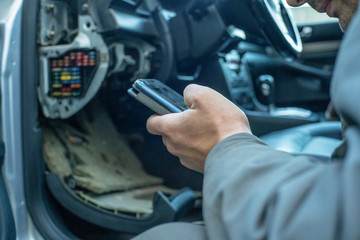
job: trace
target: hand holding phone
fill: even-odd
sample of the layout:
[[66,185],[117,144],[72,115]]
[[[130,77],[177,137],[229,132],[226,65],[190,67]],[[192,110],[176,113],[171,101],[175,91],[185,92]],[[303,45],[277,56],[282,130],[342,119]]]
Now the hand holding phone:
[[181,95],[158,80],[154,79],[137,79],[134,83],[132,88],[128,89],[128,93],[136,99],[155,112],[160,115],[171,113],[179,113],[189,108],[184,102],[183,96]]

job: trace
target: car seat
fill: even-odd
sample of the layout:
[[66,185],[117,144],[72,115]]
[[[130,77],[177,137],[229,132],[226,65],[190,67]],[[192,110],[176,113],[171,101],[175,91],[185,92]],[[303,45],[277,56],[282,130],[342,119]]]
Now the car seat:
[[335,149],[342,142],[342,138],[341,123],[337,121],[335,122],[324,122],[308,124],[279,131],[267,134],[260,137],[263,141],[271,147],[294,154],[306,154],[313,155],[321,157],[330,157],[332,153]]

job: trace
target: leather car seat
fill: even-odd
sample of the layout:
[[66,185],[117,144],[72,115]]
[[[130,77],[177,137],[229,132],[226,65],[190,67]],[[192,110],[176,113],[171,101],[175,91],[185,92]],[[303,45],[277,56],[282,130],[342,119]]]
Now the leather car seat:
[[330,157],[335,148],[341,144],[342,140],[341,122],[321,122],[317,123],[303,125],[271,133],[265,135],[260,137],[263,141],[271,147],[294,154],[306,154],[318,156],[323,157]]

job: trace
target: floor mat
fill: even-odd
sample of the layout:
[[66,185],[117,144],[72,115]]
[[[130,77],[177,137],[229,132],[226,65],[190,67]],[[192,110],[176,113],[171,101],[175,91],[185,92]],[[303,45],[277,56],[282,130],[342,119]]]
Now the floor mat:
[[93,104],[90,116],[85,110],[76,115],[77,127],[64,121],[56,120],[47,120],[42,129],[44,159],[50,171],[72,181],[71,188],[80,188],[95,194],[100,194],[118,191],[123,191],[162,184],[162,179],[147,174],[143,169],[139,160],[128,145],[124,137],[116,129],[109,116],[100,104]]
[[80,191],[76,191],[76,195],[77,194],[86,201],[97,206],[98,207],[112,211],[116,214],[120,212],[121,213],[136,213],[138,218],[144,214],[149,214],[153,212],[153,198],[156,191],[160,191],[166,195],[170,196],[171,195],[178,191],[158,184],[158,186],[145,187],[138,189],[131,190],[122,192],[117,192],[99,195],[91,194]]

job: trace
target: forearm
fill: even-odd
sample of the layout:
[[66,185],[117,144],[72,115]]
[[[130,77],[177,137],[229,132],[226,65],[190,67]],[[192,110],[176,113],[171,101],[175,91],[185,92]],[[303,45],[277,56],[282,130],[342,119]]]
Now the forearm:
[[[304,240],[308,236],[302,226],[309,224],[308,231],[317,226],[317,216],[312,219],[308,218],[317,210],[320,215],[326,213],[329,217],[323,222],[330,227],[334,227],[336,210],[337,194],[336,182],[329,176],[324,177],[325,181],[324,185],[333,184],[334,189],[328,189],[315,191],[315,195],[311,192],[321,179],[324,172],[325,164],[306,157],[294,157],[289,154],[269,148],[258,139],[250,134],[236,134],[219,143],[210,153],[205,163],[204,184],[204,215],[209,238],[215,239],[293,239],[297,237]],[[333,233],[329,231],[319,231],[318,239],[327,239]],[[318,210],[315,206],[322,200],[328,201],[329,207],[323,210],[320,203]],[[305,224],[301,216],[305,213],[307,219]],[[314,198],[309,201],[308,197]]]

